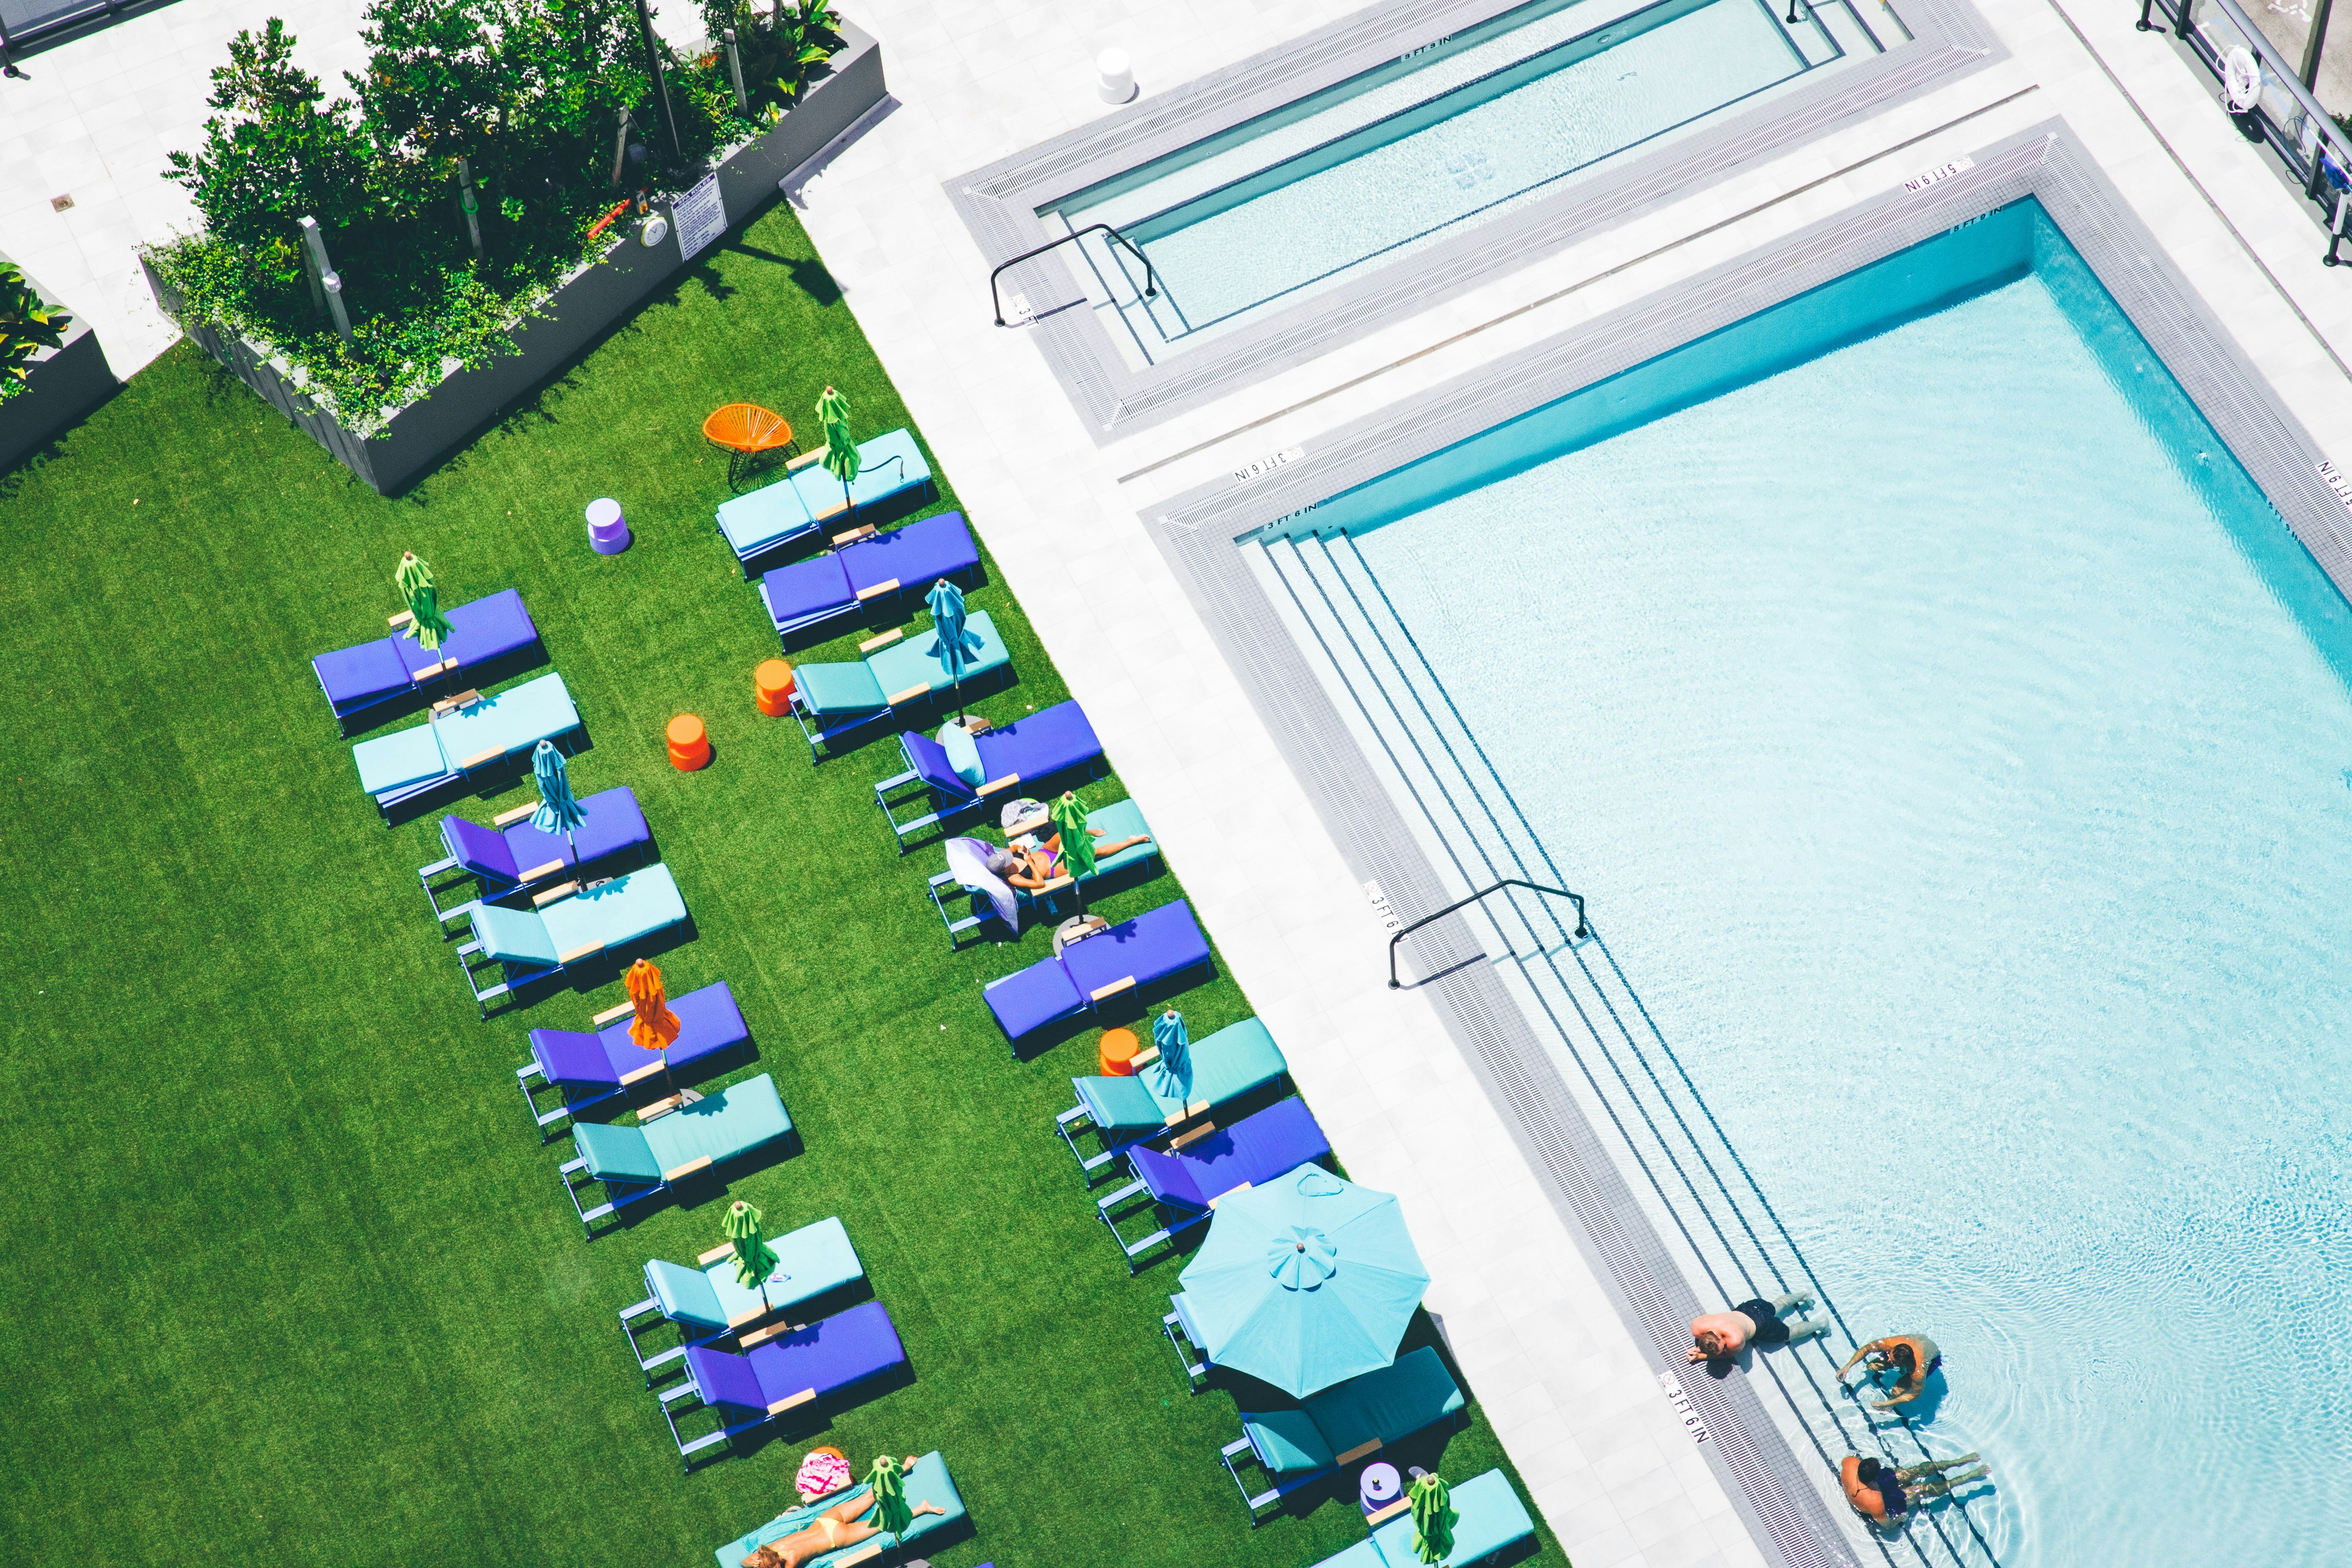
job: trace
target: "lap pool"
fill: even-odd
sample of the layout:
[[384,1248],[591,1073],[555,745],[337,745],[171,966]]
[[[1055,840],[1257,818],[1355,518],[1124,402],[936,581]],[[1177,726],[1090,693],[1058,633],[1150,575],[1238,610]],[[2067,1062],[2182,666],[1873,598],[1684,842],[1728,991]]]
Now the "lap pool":
[[[1555,190],[1562,182],[1819,72],[1904,43],[1902,26],[1884,0],[1834,0],[1799,8],[1773,0],[1537,0],[1055,202],[1037,213],[1048,234],[1078,234],[1094,304],[1131,365],[1152,364],[1281,305],[1405,256]],[[1108,224],[1129,246],[1087,229]]]
[[1947,1387],[1922,1423],[1938,1451],[1982,1450],[1998,1488],[1975,1510],[2008,1567],[2335,1563],[2352,1536],[2346,1293],[2352,1285],[2352,1076],[2340,1066],[2352,994],[2343,911],[2352,900],[2352,612],[2039,206],[2014,204],[1332,500],[1256,539],[1339,636],[1388,639],[1605,927],[1610,950],[1857,1333],[1929,1332],[1945,1349]]

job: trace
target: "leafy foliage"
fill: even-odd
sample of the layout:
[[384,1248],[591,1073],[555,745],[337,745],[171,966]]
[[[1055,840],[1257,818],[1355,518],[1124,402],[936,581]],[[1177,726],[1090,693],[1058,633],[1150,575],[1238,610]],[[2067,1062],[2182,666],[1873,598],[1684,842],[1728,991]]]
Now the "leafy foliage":
[[28,384],[31,357],[38,349],[61,347],[63,330],[69,325],[72,318],[47,306],[15,265],[0,260],[0,403],[24,391]]
[[[157,248],[151,258],[190,317],[268,342],[346,427],[365,433],[390,409],[430,392],[450,361],[473,369],[512,349],[511,331],[565,273],[613,243],[596,226],[622,198],[646,199],[662,183],[659,120],[632,0],[371,0],[362,34],[370,58],[339,99],[291,61],[295,40],[278,19],[235,37],[208,101],[215,112],[197,150],[170,154],[170,177],[190,190],[205,231]],[[837,16],[818,0],[774,0],[772,13],[726,12],[763,85],[751,118],[737,112],[723,57],[662,58],[685,161],[691,165],[772,121],[840,40]],[[315,217],[352,322],[347,344],[320,310],[299,225]],[[614,150],[626,113],[635,146],[652,153],[614,183]],[[477,191],[478,254],[460,203],[457,161],[465,160]],[[706,15],[724,13],[723,0],[705,0]]]
[[818,0],[772,0],[763,12],[748,0],[701,0],[700,9],[714,43],[730,28],[735,30],[752,114],[771,118],[795,104],[815,68],[844,45],[838,14]]

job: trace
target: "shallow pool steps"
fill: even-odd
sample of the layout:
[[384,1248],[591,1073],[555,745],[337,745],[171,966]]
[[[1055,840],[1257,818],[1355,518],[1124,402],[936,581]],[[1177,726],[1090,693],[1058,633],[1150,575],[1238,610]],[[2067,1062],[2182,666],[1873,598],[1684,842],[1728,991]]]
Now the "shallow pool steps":
[[[1485,900],[1470,927],[1700,1296],[1727,1302],[1804,1288],[1834,1315],[1835,1305],[1708,1108],[1603,938],[1606,902],[1592,908],[1591,937],[1574,940],[1574,911],[1562,902],[1511,890]],[[1309,537],[1241,547],[1390,791],[1454,898],[1509,875],[1583,892],[1532,831],[1372,571],[1349,538]],[[1756,1361],[1756,1374],[1801,1457],[1831,1470],[1846,1452],[1874,1453],[1895,1464],[1916,1462],[1927,1450],[1906,1427],[1877,1428],[1837,1386],[1834,1368],[1856,1341],[1841,1317],[1826,1337]],[[1964,1505],[1916,1520],[1905,1539],[1903,1555],[1925,1564],[1988,1568],[1998,1561],[1985,1531]],[[1856,1532],[1852,1543],[1875,1559],[1881,1552]]]

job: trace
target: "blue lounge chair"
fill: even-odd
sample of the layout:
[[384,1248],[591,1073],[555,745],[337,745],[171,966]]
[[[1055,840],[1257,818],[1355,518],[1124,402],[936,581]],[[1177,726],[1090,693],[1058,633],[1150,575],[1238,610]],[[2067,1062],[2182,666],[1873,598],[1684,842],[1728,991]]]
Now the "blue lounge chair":
[[[528,1037],[533,1061],[516,1072],[535,1124],[543,1131],[585,1108],[623,1094],[636,1084],[657,1077],[672,1082],[680,1071],[707,1062],[731,1050],[748,1045],[750,1032],[727,983],[721,981],[670,999],[667,1005],[681,1025],[677,1038],[664,1051],[651,1052],[637,1045],[628,1033],[635,1009],[627,1001],[593,1016],[596,1033],[534,1028]],[[533,1082],[555,1089],[560,1102],[555,1108],[541,1112],[534,1093]]]
[[[810,1325],[791,1326],[748,1354],[733,1354],[706,1346],[690,1347],[685,1356],[686,1380],[659,1397],[682,1458],[690,1469],[693,1455],[798,1410],[803,1416],[817,1414],[820,1400],[907,1365],[903,1344],[885,1308],[870,1301]],[[709,1408],[721,1422],[719,1430],[688,1439],[679,1430],[678,1418],[699,1408]]]
[[[1133,1077],[1073,1077],[1076,1104],[1056,1115],[1056,1127],[1091,1182],[1093,1173],[1114,1161],[1127,1150],[1280,1080],[1286,1072],[1286,1061],[1261,1019],[1251,1017],[1190,1044],[1174,1082],[1157,1069],[1158,1051],[1150,1049],[1135,1059]],[[1079,1149],[1078,1136],[1090,1128],[1099,1146],[1091,1156]]]
[[788,643],[794,634],[858,613],[872,614],[924,598],[937,580],[950,579],[969,586],[979,568],[979,554],[961,513],[950,512],[908,524],[884,534],[863,528],[837,537],[837,549],[768,571],[760,580],[761,594],[775,630]]
[[[839,1218],[830,1218],[766,1240],[777,1261],[765,1278],[751,1287],[740,1283],[731,1244],[723,1244],[700,1255],[693,1269],[655,1259],[644,1267],[648,1297],[620,1311],[619,1321],[650,1387],[652,1371],[683,1357],[688,1349],[736,1334],[738,1347],[746,1352],[788,1330],[782,1322],[754,1329],[762,1320],[853,1284],[864,1277],[863,1267]],[[682,1343],[647,1355],[636,1334],[656,1317],[677,1325]]]
[[[650,843],[650,832],[632,789],[618,786],[579,800],[585,820],[570,834],[543,832],[529,824],[538,802],[518,806],[495,817],[487,830],[456,814],[445,817],[439,825],[446,858],[418,869],[418,876],[438,921],[444,922],[469,913],[476,904],[503,899],[547,883],[554,876]],[[477,895],[464,903],[442,907],[437,898],[471,885]]]
[[[1449,1502],[1455,1516],[1450,1548],[1436,1568],[1470,1568],[1534,1537],[1533,1520],[1503,1470],[1496,1468],[1449,1490]],[[1410,1500],[1402,1499],[1367,1519],[1375,1532],[1367,1540],[1318,1564],[1314,1568],[1425,1568],[1413,1546]]]
[[[1080,706],[1074,700],[1053,706],[1008,725],[982,731],[972,737],[980,777],[969,780],[959,774],[943,747],[929,737],[904,731],[898,738],[907,769],[875,785],[876,800],[891,823],[903,855],[908,836],[982,810],[992,797],[1025,780],[1034,783],[1074,768],[1093,768],[1102,758],[1102,747]],[[893,793],[919,789],[932,809],[929,812],[902,822],[895,817]]]
[[[917,707],[953,687],[937,653],[939,640],[935,630],[926,629],[908,635],[895,629],[859,644],[866,656],[858,663],[814,663],[794,666],[791,709],[816,761],[821,747]],[[970,654],[960,685],[975,695],[1009,665],[1009,655],[987,612],[978,610],[970,614],[966,627],[981,646]]]
[[312,660],[314,672],[340,723],[348,730],[352,721],[423,688],[429,682],[445,677],[454,684],[463,673],[531,648],[540,636],[517,591],[509,590],[446,611],[453,633],[432,653],[402,632],[414,618],[405,611],[388,618],[393,633],[373,642],[319,655]]
[[[1147,836],[1145,841],[1097,859],[1095,870],[1083,878],[1063,875],[1036,889],[1010,887],[1017,913],[1034,911],[1053,915],[1060,894],[1074,890],[1081,896],[1109,883],[1129,870],[1153,862],[1159,855],[1157,841]],[[950,869],[929,877],[928,893],[950,936],[951,949],[959,947],[961,934],[992,923],[1000,940],[1013,939],[1018,932],[1005,932],[992,898],[960,877],[951,862]],[[1104,841],[1115,841],[1150,834],[1149,825],[1135,800],[1128,800],[1088,810],[1090,834]],[[1010,836],[1053,831],[1042,816],[1028,822],[1013,824]],[[960,889],[970,896],[958,901],[966,912],[960,915],[950,910],[950,901],[959,896],[949,889]]]
[[1017,1051],[1023,1040],[1040,1030],[1100,1007],[1106,1001],[1150,988],[1178,974],[1211,964],[1210,949],[1186,902],[1178,900],[1066,945],[1062,953],[987,984],[982,998]]
[[[821,465],[822,447],[790,460],[783,478],[757,491],[722,502],[716,513],[718,528],[750,578],[751,561],[817,535],[830,519],[844,518],[854,524],[853,510],[867,514],[868,522],[923,505],[935,494],[929,467],[909,431],[900,428],[859,444],[860,473],[845,493],[839,480]],[[856,539],[855,528],[841,536],[845,541]]]
[[[1434,1348],[1424,1346],[1398,1358],[1392,1364],[1346,1381],[1285,1409],[1243,1414],[1244,1437],[1223,1447],[1222,1458],[1249,1509],[1253,1526],[1259,1521],[1259,1511],[1304,1488],[1329,1479],[1343,1468],[1437,1423],[1453,1419],[1465,1406],[1464,1397]],[[1246,1455],[1274,1481],[1270,1489],[1253,1495],[1240,1476],[1237,1462]]]
[[[803,1568],[851,1568],[866,1562],[897,1562],[925,1540],[953,1531],[967,1521],[966,1507],[940,1454],[935,1451],[919,1458],[904,1479],[904,1498],[910,1511],[928,1503],[940,1511],[915,1513],[903,1532],[880,1534],[855,1546],[808,1559]],[[871,1494],[866,1483],[861,1482],[829,1496],[789,1510],[763,1526],[715,1550],[719,1568],[740,1568],[742,1561],[761,1547],[804,1528],[814,1515]]]
[[551,673],[491,696],[471,692],[434,705],[423,725],[356,743],[352,750],[362,788],[373,796],[388,821],[390,808],[470,777],[478,771],[534,748],[541,739],[559,740],[580,727],[580,717],[560,674]]
[[[1215,1203],[1229,1193],[1271,1180],[1303,1165],[1321,1160],[1330,1153],[1327,1138],[1304,1102],[1293,1096],[1221,1130],[1208,1125],[1173,1141],[1166,1153],[1138,1145],[1126,1151],[1133,1180],[1098,1199],[1098,1215],[1127,1259],[1131,1276],[1139,1270],[1138,1258],[1210,1217]],[[1169,1217],[1158,1228],[1130,1244],[1121,1234],[1113,1211],[1136,1197],[1146,1196]]]
[[[579,1124],[572,1132],[579,1155],[560,1167],[565,1188],[592,1239],[594,1222],[669,1189],[677,1182],[790,1137],[793,1125],[771,1077],[761,1074],[632,1127]],[[604,1184],[607,1201],[593,1208],[581,1205],[581,1188],[591,1181]]]
[[[465,979],[486,1019],[488,1002],[529,984],[556,977],[579,961],[604,956],[655,934],[684,924],[688,914],[667,866],[657,863],[593,886],[571,881],[536,894],[529,909],[478,903],[467,914],[473,939],[456,949]],[[487,987],[481,981],[495,972],[501,977]]]

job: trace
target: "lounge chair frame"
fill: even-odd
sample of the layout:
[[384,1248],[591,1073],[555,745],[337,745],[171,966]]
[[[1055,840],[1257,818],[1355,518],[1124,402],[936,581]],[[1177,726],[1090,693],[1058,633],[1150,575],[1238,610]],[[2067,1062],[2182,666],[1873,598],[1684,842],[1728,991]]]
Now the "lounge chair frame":
[[[813,1389],[782,1401],[757,1418],[730,1426],[723,1423],[717,1431],[688,1440],[679,1431],[677,1416],[699,1409],[719,1408],[702,1402],[699,1390],[689,1375],[686,1382],[658,1393],[662,1411],[678,1449],[684,1470],[692,1471],[694,1455],[723,1443],[730,1446],[734,1437],[772,1425],[798,1412],[821,1414],[821,1396]],[[905,1362],[881,1368],[830,1391],[836,1396],[901,1369]],[[781,1321],[772,1326],[771,1333],[795,1332],[809,1325]],[[691,1396],[697,1403],[683,1406],[679,1402]]]
[[[488,1003],[533,984],[562,975],[574,965],[604,958],[634,944],[660,936],[684,923],[683,918],[639,934],[624,942],[558,957],[553,964],[531,964],[488,957],[478,938],[462,943],[455,950],[468,990],[476,1000],[483,1021],[487,1021]],[[550,903],[614,879],[600,878],[560,886],[534,895],[534,905]],[[479,981],[495,967],[503,972],[499,982],[484,987]]]
[[898,806],[910,803],[905,800],[892,801],[891,795],[912,785],[922,790],[928,800],[933,789],[912,766],[902,739],[898,742],[902,760],[908,764],[906,769],[874,784],[876,801],[891,824],[901,857],[909,852],[908,837],[934,827],[941,828],[996,803],[992,798],[1025,782],[1035,784],[1047,778],[1058,778],[1083,768],[1086,779],[1100,778],[1106,761],[1101,754],[1056,773],[1028,778],[1017,774],[989,780],[973,787],[973,800],[951,803],[902,822],[894,815]]
[[[619,1311],[619,1322],[650,1388],[655,1370],[684,1358],[688,1349],[709,1345],[734,1335],[740,1348],[748,1350],[792,1326],[781,1321],[755,1326],[791,1308],[768,1309],[739,1318],[722,1328],[698,1337],[683,1338],[677,1345],[647,1356],[635,1338],[636,1328],[651,1326],[638,1320],[660,1317],[658,1299],[651,1295]],[[697,1265],[706,1269],[729,1256],[733,1250],[732,1243],[723,1243],[698,1256]]]
[[[1276,1479],[1273,1472],[1265,1472],[1273,1483],[1268,1490],[1253,1494],[1240,1474],[1236,1460],[1248,1455],[1251,1465],[1263,1470],[1263,1466],[1255,1457],[1254,1446],[1245,1431],[1242,1437],[1222,1447],[1221,1458],[1248,1510],[1253,1530],[1263,1522],[1260,1511],[1271,1504],[1277,1505],[1295,1492],[1330,1481],[1344,1473],[1346,1468],[1378,1452],[1388,1445],[1377,1439],[1336,1456],[1335,1465],[1305,1472],[1289,1480]],[[1439,1416],[1397,1439],[1417,1436],[1442,1423],[1460,1424],[1462,1412]]]
[[[384,822],[390,826],[392,809],[463,782],[471,783],[478,774],[509,762],[518,753],[536,747],[540,737],[535,737],[528,743],[503,750],[478,755],[460,763],[455,770],[372,797]],[[584,720],[557,734],[545,737],[568,758],[574,754],[572,740],[584,735]]]
[[[1139,1176],[1097,1199],[1097,1214],[1126,1259],[1130,1277],[1141,1271],[1139,1259],[1183,1232],[1211,1218],[1216,1203],[1226,1194],[1210,1199],[1208,1206],[1196,1210],[1181,1200],[1153,1196],[1147,1181]],[[1162,1207],[1171,1210],[1171,1219],[1132,1243],[1125,1239],[1112,1210],[1139,1196],[1150,1196],[1155,1210]],[[1170,1151],[1181,1149],[1183,1145],[1217,1131],[1213,1123],[1205,1121],[1171,1141]]]
[[[547,1131],[558,1123],[576,1120],[576,1113],[625,1095],[640,1082],[660,1077],[672,1071],[665,1057],[654,1060],[622,1076],[617,1085],[574,1097],[570,1090],[555,1084],[561,1102],[555,1108],[542,1111],[537,1099],[533,1082],[546,1087],[548,1080],[536,1059],[516,1070],[519,1085],[535,1125],[541,1130],[542,1145],[562,1134]],[[591,1017],[592,1029],[599,1030],[633,1012],[633,1004],[625,1002]],[[733,1049],[746,1063],[751,1059],[749,1035]],[[723,1051],[707,1053],[712,1062],[728,1054]],[[705,1058],[694,1059],[698,1065]]]

